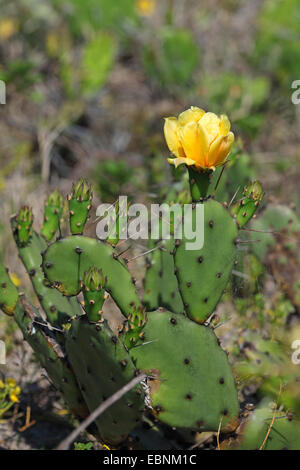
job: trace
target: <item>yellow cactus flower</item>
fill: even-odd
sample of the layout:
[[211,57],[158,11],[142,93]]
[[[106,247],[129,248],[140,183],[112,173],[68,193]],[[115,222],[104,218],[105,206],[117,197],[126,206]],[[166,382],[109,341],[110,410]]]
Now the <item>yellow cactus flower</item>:
[[229,154],[232,145],[234,141],[234,135],[230,130],[230,123],[228,118],[224,115],[218,116],[211,112],[207,112],[197,107],[192,107],[180,114],[178,118],[174,117],[165,118],[164,132],[166,141],[169,149],[175,157],[167,160],[176,167],[181,164],[186,164],[188,167],[193,165],[199,170],[214,170],[225,162]]
[[144,16],[151,16],[155,10],[156,6],[156,1],[154,0],[137,0],[136,3],[136,7],[139,13]]
[[13,19],[9,18],[7,18],[0,21],[0,38],[3,40],[7,40],[17,32],[18,28],[17,22]]

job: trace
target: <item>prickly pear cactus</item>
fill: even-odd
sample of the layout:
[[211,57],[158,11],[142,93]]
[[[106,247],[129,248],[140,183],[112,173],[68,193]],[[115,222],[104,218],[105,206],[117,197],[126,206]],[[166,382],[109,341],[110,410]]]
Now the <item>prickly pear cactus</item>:
[[106,280],[102,273],[102,271],[92,266],[84,274],[83,279],[81,285],[83,293],[84,299],[82,304],[85,311],[88,317],[91,322],[96,322],[101,320],[102,310],[103,305],[105,298],[105,290]]
[[50,194],[45,203],[44,214],[44,218],[43,225],[41,229],[41,234],[47,241],[51,241],[60,228],[60,221],[62,217],[64,204],[64,198],[57,189]]
[[140,343],[141,343],[144,338],[144,328],[147,322],[147,314],[142,307],[138,307],[137,309],[133,309],[133,312],[129,315],[127,320],[125,323],[124,328],[122,332],[124,336],[123,340],[124,344],[128,350]]
[[[83,235],[92,202],[91,186],[83,179],[73,185],[72,194],[68,197],[71,235],[52,241],[58,231],[63,205],[59,193],[53,193],[46,202],[42,236],[33,231],[33,216],[30,208],[24,208],[11,221],[14,236],[21,259],[31,279],[34,289],[50,323],[45,323],[25,299],[19,300],[15,290],[7,289],[7,273],[0,271],[5,278],[0,286],[0,306],[6,313],[13,314],[24,335],[57,388],[61,391],[70,407],[77,415],[84,415],[84,410],[92,411],[131,380],[140,371],[145,371],[148,377],[146,382],[128,393],[104,413],[96,422],[100,439],[114,445],[121,443],[141,421],[145,405],[158,422],[181,430],[212,431],[231,429],[238,412],[237,393],[228,360],[207,320],[214,311],[228,282],[236,256],[236,244],[238,240],[240,211],[247,206],[247,215],[242,219],[248,221],[258,206],[257,183],[248,188],[238,206],[236,221],[227,208],[206,194],[211,172],[198,176],[192,170],[191,193],[194,203],[191,210],[184,218],[182,223],[193,225],[198,203],[204,210],[204,243],[201,248],[187,249],[188,240],[184,231],[184,239],[176,240],[175,222],[170,239],[161,241],[161,249],[150,251],[149,255],[144,297],[141,302],[133,279],[125,261],[114,246],[120,238],[109,237],[108,243]],[[104,302],[108,293],[124,315],[124,324],[113,332],[103,316]],[[181,213],[184,200],[178,195]],[[168,310],[149,311],[165,306]],[[79,305],[78,295],[83,296]]]
[[146,371],[149,376],[148,384],[150,389],[151,406],[159,420],[171,426],[202,431],[216,430],[220,424],[225,427],[238,413],[238,403],[236,390],[226,354],[220,347],[212,329],[199,325],[179,314],[175,314],[167,311],[157,311],[148,314],[148,321],[144,328],[144,339],[145,345],[131,349],[130,353],[138,369]]
[[31,346],[42,366],[47,372],[50,379],[56,388],[61,392],[68,407],[76,416],[83,417],[87,416],[88,411],[76,382],[75,376],[70,368],[62,350],[51,330],[48,328],[47,324],[40,316],[38,311],[28,302],[24,296],[19,296],[16,288],[11,281],[7,272],[4,267],[0,263],[0,307],[6,314],[13,315],[16,322],[22,331],[24,338]]
[[[95,323],[89,323],[87,316],[73,320],[71,328],[67,333],[66,344],[67,354],[78,381],[80,389],[91,412],[114,393],[118,391],[134,377],[136,370],[128,353],[118,338],[109,328],[106,321]],[[135,428],[140,421],[144,407],[143,390],[140,385],[127,394],[106,411],[96,422],[101,439],[105,442],[115,445],[123,441],[131,430]]]
[[154,245],[154,250],[148,254],[146,262],[146,274],[144,282],[144,292],[143,301],[148,311],[155,310],[160,307],[166,308],[178,313],[184,312],[184,306],[179,292],[177,280],[175,275],[173,254],[174,246],[174,239],[169,240],[161,240]]
[[92,190],[90,184],[83,178],[73,185],[71,194],[68,197],[69,206],[70,224],[70,230],[72,234],[82,234],[91,208],[92,194]]
[[240,228],[247,224],[254,215],[263,197],[263,192],[261,184],[257,181],[254,182],[249,184],[245,186],[243,193],[243,197],[237,205],[236,210],[232,210],[235,214],[235,218],[237,223]]
[[[92,266],[96,266],[102,270],[103,275],[106,279],[106,290],[112,297],[124,315],[128,316],[134,306],[138,307],[140,303],[133,281],[125,263],[121,258],[117,256],[111,246],[95,239],[74,235],[57,241],[49,246],[46,251],[42,254],[42,267],[45,275],[49,282],[53,284],[60,292],[66,296],[75,296],[81,291],[81,282],[85,272]],[[64,263],[60,263],[63,258]]]
[[17,290],[10,279],[7,271],[4,266],[0,262],[0,309],[8,315],[13,316],[18,300],[18,294]]
[[[174,257],[175,271],[180,291],[186,312],[191,319],[199,323],[204,323],[214,310],[228,282],[229,277],[231,273],[235,258],[236,242],[238,232],[236,224],[227,211],[222,205],[212,199],[203,202],[204,210],[204,242],[203,247],[199,250],[187,249],[187,245],[191,241],[184,238],[176,242]],[[184,220],[184,224],[191,221],[195,224],[196,210],[192,210]],[[191,220],[186,220],[189,216]]]
[[[64,297],[57,291],[49,287],[49,283],[45,282],[44,275],[41,267],[42,261],[42,251],[46,249],[47,244],[43,237],[39,235],[30,228],[26,237],[26,244],[24,240],[24,230],[22,231],[23,235],[21,235],[18,221],[20,217],[18,213],[17,217],[11,217],[11,224],[14,237],[18,249],[19,255],[26,269],[38,298],[48,318],[51,323],[60,325],[76,314],[80,313],[81,310],[77,302]],[[30,217],[33,222],[33,216],[30,210]],[[19,242],[22,236],[23,242]]]
[[29,241],[32,234],[33,217],[32,210],[27,206],[23,206],[20,210],[16,218],[17,236],[18,242],[20,246],[26,246],[26,245]]

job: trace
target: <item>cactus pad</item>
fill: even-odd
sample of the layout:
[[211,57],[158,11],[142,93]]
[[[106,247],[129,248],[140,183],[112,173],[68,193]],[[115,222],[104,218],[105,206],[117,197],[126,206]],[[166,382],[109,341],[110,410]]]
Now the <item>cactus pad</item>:
[[21,298],[17,305],[14,317],[24,336],[24,338],[32,348],[41,364],[45,369],[50,379],[54,385],[62,394],[70,410],[76,415],[83,418],[88,415],[88,411],[82,397],[74,375],[67,362],[61,349],[60,345],[56,342],[55,338],[46,326],[44,327],[39,324],[44,322],[39,315],[39,313],[34,307],[29,304],[25,298]]
[[144,294],[143,301],[148,311],[155,310],[160,307],[164,307],[177,313],[181,313],[185,310],[179,293],[177,280],[174,271],[174,262],[172,254],[171,254],[174,248],[174,239],[164,240],[157,242],[162,246],[148,255],[146,267],[146,273],[144,285]]
[[43,255],[43,269],[47,278],[59,291],[68,296],[73,296],[78,294],[81,288],[81,283],[85,271],[95,265],[102,270],[103,274],[107,280],[106,285],[106,291],[110,293],[120,309],[125,316],[129,314],[134,306],[138,307],[141,304],[139,298],[127,267],[121,259],[116,257],[112,248],[108,245],[95,239],[78,236],[72,236],[57,241],[49,247]]
[[146,371],[155,380],[148,380],[153,409],[159,420],[173,427],[187,428],[204,431],[217,431],[221,420],[224,427],[238,414],[238,405],[237,394],[226,354],[220,347],[213,331],[209,328],[195,323],[183,316],[166,311],[149,312],[147,324],[144,329],[145,339],[145,344],[131,349],[130,353],[138,369]]
[[[216,306],[226,286],[233,267],[235,254],[235,242],[237,234],[237,229],[236,225],[224,207],[219,203],[209,198],[204,204],[204,244],[201,250],[187,250],[185,245],[191,241],[184,239],[179,241],[175,250],[174,260],[175,264],[175,270],[178,281],[181,294],[186,312],[191,319],[199,323],[204,323],[211,314]],[[191,210],[191,216],[195,222],[195,211]],[[186,216],[183,223],[187,222]]]
[[[106,321],[96,324],[88,322],[87,315],[73,321],[72,326],[67,335],[66,348],[68,356],[86,402],[91,412],[114,393],[118,391],[134,377],[135,368],[125,348],[108,326]],[[139,384],[135,389],[130,391],[106,411],[96,421],[100,436],[103,441],[115,445],[123,441],[131,431],[136,427],[140,420],[144,406],[142,388]]]
[[11,222],[14,237],[17,244],[20,257],[30,277],[33,287],[50,323],[55,324],[63,324],[68,318],[81,313],[80,307],[75,299],[71,301],[63,296],[62,294],[46,285],[43,272],[41,268],[42,259],[41,252],[46,249],[47,245],[44,239],[34,232],[26,245],[20,246],[18,243],[18,229],[16,219],[12,217]]

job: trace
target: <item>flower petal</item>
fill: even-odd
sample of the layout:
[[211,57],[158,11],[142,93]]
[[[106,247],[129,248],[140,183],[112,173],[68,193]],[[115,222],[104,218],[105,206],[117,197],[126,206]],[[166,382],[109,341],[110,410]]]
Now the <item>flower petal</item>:
[[184,152],[180,143],[177,132],[178,124],[177,118],[173,117],[170,117],[165,119],[164,129],[164,133],[167,144],[170,151],[177,157],[184,157]]
[[209,166],[214,166],[216,167],[224,163],[230,151],[232,145],[234,141],[234,135],[231,131],[225,136],[219,136],[211,146],[208,157],[208,162]]
[[210,143],[218,136],[220,131],[219,127],[220,119],[217,115],[211,112],[208,112],[200,119],[199,124],[201,124],[206,131],[207,134],[209,138]]
[[206,165],[206,158],[208,154],[210,146],[210,138],[200,120],[198,124],[198,131],[199,135],[200,143],[199,149],[200,157],[198,160],[198,162],[204,169]]
[[200,161],[202,153],[201,148],[202,142],[198,128],[198,124],[195,122],[191,122],[184,126],[180,128],[178,132],[181,143],[185,153],[186,157],[197,162]]
[[188,166],[195,165],[196,163],[195,161],[188,158],[180,157],[176,158],[168,158],[168,162],[171,164],[173,164],[176,168],[180,165],[182,164],[186,164]]
[[225,136],[226,135],[229,133],[231,126],[230,122],[227,116],[225,115],[221,115],[220,118],[219,127],[221,135]]
[[197,107],[192,106],[191,108],[183,112],[179,115],[178,120],[179,125],[183,126],[193,121],[198,122],[206,112],[202,109]]

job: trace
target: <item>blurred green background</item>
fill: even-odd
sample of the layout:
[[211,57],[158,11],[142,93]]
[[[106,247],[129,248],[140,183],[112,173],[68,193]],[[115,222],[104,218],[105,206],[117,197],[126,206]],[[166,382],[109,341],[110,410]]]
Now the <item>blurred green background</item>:
[[[228,114],[242,150],[252,155],[251,159],[264,180],[267,191],[287,202],[299,202],[297,189],[300,167],[299,108],[291,103],[291,83],[300,77],[300,3],[296,0],[161,0],[63,0],[16,0],[12,2],[1,1],[0,36],[0,77],[7,85],[7,104],[0,107],[0,191],[10,211],[24,196],[38,191],[43,194],[51,186],[67,186],[66,181],[83,174],[92,177],[102,192],[102,198],[111,198],[125,185],[131,187],[138,182],[149,184],[149,165],[159,153],[162,162],[155,164],[157,176],[162,175],[160,184],[168,177],[160,173],[169,171],[164,160],[168,152],[162,137],[163,117],[176,114],[192,104],[214,112]],[[150,174],[150,183],[155,183],[155,175]]]

